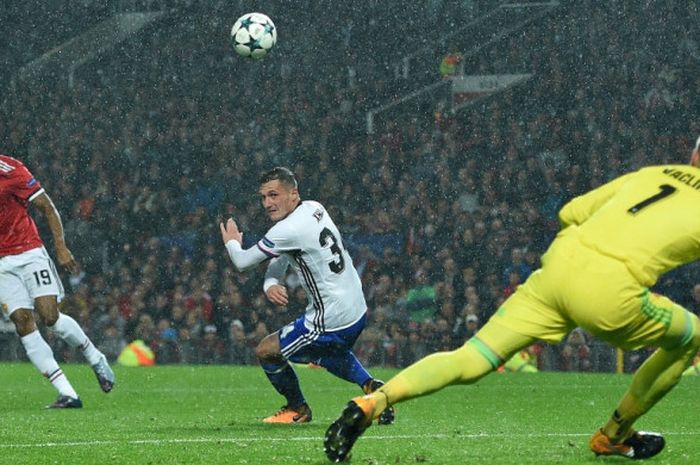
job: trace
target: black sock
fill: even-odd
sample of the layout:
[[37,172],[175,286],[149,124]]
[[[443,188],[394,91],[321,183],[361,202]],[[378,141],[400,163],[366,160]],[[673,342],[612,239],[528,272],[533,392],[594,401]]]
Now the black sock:
[[293,368],[287,361],[282,364],[265,363],[261,365],[266,375],[271,383],[280,394],[286,398],[287,404],[291,408],[297,408],[307,403],[301,391],[298,378]]

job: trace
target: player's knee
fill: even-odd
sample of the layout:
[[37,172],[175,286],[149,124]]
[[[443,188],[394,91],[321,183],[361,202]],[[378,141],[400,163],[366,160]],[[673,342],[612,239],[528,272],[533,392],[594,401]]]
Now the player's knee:
[[461,347],[450,353],[457,365],[461,367],[460,381],[464,383],[470,383],[479,379],[492,371],[495,367],[492,360],[495,355],[491,356],[486,355],[472,344],[466,343]]
[[256,358],[262,362],[263,362],[267,361],[268,355],[268,353],[262,343],[259,343],[255,348],[255,352]]
[[56,300],[54,296],[36,298],[35,303],[35,309],[44,324],[49,327],[54,326],[58,320],[59,314]]
[[10,317],[15,325],[16,331],[20,337],[22,337],[36,330],[37,329],[35,321],[31,310],[27,309],[18,309],[12,313]]
[[281,353],[281,351],[278,332],[268,335],[261,340],[255,349],[255,353],[258,360],[264,363],[280,363],[285,361],[284,357]]
[[284,359],[279,350],[279,349],[272,344],[265,338],[256,346],[255,351],[256,356],[260,362],[267,363],[281,363]]
[[45,325],[49,327],[53,327],[56,323],[59,315],[57,311],[49,311],[44,313],[40,313],[40,316],[42,321]]

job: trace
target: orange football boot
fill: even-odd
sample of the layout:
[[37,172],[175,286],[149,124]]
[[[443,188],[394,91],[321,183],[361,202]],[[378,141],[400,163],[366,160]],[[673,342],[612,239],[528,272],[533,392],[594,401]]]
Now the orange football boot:
[[294,408],[292,408],[287,405],[283,406],[277,413],[263,419],[263,423],[292,424],[296,424],[310,422],[312,419],[312,414],[311,410],[307,404],[302,404],[304,405]]
[[627,439],[618,443],[614,443],[600,429],[591,437],[589,445],[592,451],[598,456],[612,456],[617,455],[636,460],[650,458],[661,452],[665,445],[665,440],[661,434],[649,432],[635,432]]

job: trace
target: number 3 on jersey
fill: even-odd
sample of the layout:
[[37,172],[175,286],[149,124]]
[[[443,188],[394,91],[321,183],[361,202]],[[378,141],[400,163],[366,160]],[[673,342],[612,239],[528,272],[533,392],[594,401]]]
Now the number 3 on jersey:
[[329,262],[329,266],[330,270],[337,274],[341,274],[345,267],[343,252],[339,244],[337,239],[331,230],[325,227],[321,232],[319,238],[319,242],[322,247],[329,247],[333,255],[334,259],[333,261]]

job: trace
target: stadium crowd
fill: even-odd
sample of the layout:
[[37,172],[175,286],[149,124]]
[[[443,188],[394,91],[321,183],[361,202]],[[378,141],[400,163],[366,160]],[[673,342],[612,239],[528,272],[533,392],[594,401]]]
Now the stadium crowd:
[[[568,199],[633,168],[652,163],[684,162],[692,134],[699,134],[700,44],[690,33],[698,18],[697,6],[666,3],[668,17],[620,2],[564,2],[555,20],[538,23],[528,33],[509,39],[465,63],[465,73],[532,71],[536,77],[527,85],[486,100],[458,116],[394,114],[371,135],[364,134],[363,115],[386,91],[389,56],[359,58],[357,68],[327,67],[313,76],[303,72],[312,59],[278,53],[253,70],[245,70],[224,41],[204,40],[202,32],[175,20],[153,30],[139,44],[123,45],[79,73],[71,88],[66,82],[21,82],[6,98],[0,128],[4,138],[1,151],[23,160],[50,192],[63,216],[68,244],[84,268],[81,274],[64,279],[69,291],[61,310],[75,317],[101,350],[114,361],[127,342],[140,338],[153,348],[159,363],[255,363],[253,349],[260,339],[302,313],[307,299],[297,282],[289,281],[291,301],[287,308],[272,307],[262,293],[262,273],[234,274],[219,238],[218,220],[234,213],[249,247],[268,226],[256,196],[258,174],[275,165],[290,166],[298,175],[302,197],[322,201],[336,220],[361,275],[369,307],[369,323],[355,349],[366,365],[404,366],[431,352],[459,346],[538,265],[539,256],[558,229],[557,211]],[[541,369],[611,370],[610,349],[577,330],[560,347],[535,347]],[[700,275],[693,265],[672,273],[657,286],[687,308],[700,313]],[[9,323],[0,324],[2,358],[24,358]],[[349,51],[359,27],[350,23],[342,35],[324,38],[324,46]],[[200,12],[198,23],[213,31],[225,29],[227,18]],[[59,361],[77,360],[76,354],[48,334]],[[661,19],[667,27],[648,27]]]

